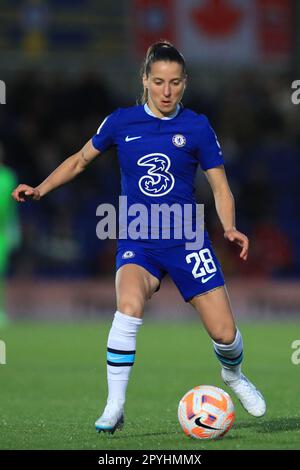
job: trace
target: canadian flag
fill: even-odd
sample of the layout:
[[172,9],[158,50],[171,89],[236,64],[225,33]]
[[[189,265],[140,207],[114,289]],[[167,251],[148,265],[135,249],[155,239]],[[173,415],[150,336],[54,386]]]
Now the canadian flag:
[[177,15],[181,18],[179,32],[179,41],[186,57],[189,60],[199,60],[205,63],[214,63],[218,61],[225,63],[237,62],[242,63],[247,63],[252,62],[255,54],[255,36],[254,32],[255,2],[246,0],[186,0],[183,2],[177,2]]
[[132,13],[135,37],[134,41],[136,53],[143,55],[150,44],[161,39],[167,39],[174,43],[184,54],[188,61],[196,61],[200,63],[218,63],[246,65],[271,63],[284,63],[289,60],[292,48],[291,30],[292,30],[291,0],[134,0]]

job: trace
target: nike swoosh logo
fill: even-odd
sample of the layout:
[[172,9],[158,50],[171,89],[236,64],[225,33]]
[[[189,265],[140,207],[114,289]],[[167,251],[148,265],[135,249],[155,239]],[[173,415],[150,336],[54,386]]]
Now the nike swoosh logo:
[[195,424],[200,427],[202,427],[206,429],[216,430],[220,430],[217,428],[215,428],[207,425],[201,422],[201,417],[200,417],[196,419],[195,420]]
[[140,139],[142,136],[131,137],[127,136],[126,135],[125,142],[129,142],[137,139]]
[[215,273],[210,276],[206,278],[201,278],[201,282],[204,283],[205,283],[211,279],[211,278],[215,276],[216,273]]
[[119,361],[119,360],[121,361],[128,360],[128,356],[126,355],[122,356],[118,356],[117,358],[114,356],[108,355],[107,358],[108,360],[117,361],[115,360]]

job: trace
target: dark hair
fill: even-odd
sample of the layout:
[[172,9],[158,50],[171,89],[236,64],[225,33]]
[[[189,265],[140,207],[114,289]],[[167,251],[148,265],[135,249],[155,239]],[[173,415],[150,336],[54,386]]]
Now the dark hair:
[[[151,65],[155,62],[160,61],[165,61],[176,62],[182,66],[182,73],[186,76],[186,66],[184,58],[182,54],[168,41],[163,40],[153,44],[148,48],[145,59],[142,65],[141,70],[141,78],[145,75],[148,76],[151,69]],[[140,99],[142,104],[146,104],[148,97],[148,92],[145,88]]]

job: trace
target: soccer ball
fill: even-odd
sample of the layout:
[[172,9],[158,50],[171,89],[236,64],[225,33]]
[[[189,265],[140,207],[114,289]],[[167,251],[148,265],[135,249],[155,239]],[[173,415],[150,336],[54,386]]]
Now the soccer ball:
[[203,385],[195,387],[187,392],[182,398],[179,403],[178,412],[178,416],[179,422],[183,430],[186,435],[198,439],[214,439],[219,438],[229,431],[235,419],[234,406],[230,396],[223,390],[214,386]]

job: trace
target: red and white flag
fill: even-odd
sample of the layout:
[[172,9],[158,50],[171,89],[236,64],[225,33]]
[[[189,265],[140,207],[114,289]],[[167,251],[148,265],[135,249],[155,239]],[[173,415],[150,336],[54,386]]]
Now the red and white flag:
[[149,46],[153,43],[163,39],[168,40],[174,44],[176,41],[176,30],[175,26],[176,18],[176,0],[133,0],[133,7],[131,17],[133,21],[134,43],[135,53],[140,57],[144,56]]
[[205,64],[224,64],[249,65],[274,63],[279,64],[284,64],[290,59],[292,50],[292,11],[291,0],[133,0],[133,15],[135,52],[142,57],[150,44],[161,39],[167,39],[174,43],[184,54],[187,60]]

